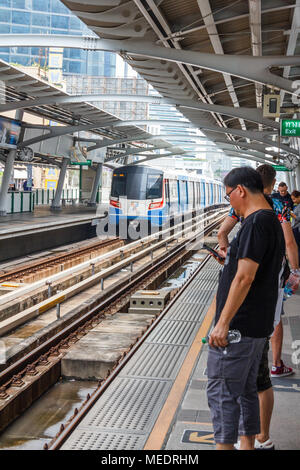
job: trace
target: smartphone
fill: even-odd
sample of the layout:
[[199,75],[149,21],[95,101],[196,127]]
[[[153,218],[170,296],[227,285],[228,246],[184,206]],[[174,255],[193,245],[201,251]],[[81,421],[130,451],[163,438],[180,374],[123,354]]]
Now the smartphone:
[[204,249],[208,251],[216,257],[221,261],[224,261],[225,259],[225,258],[220,256],[217,252],[217,251],[208,246],[209,245],[203,244],[202,249]]

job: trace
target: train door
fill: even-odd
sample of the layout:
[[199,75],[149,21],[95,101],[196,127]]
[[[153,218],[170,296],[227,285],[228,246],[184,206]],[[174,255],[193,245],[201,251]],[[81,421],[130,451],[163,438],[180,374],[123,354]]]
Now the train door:
[[210,204],[210,192],[209,183],[205,183],[205,206],[209,206]]
[[187,205],[188,201],[187,192],[187,182],[182,180],[179,180],[179,190],[180,198],[179,196],[180,204],[180,212],[183,213],[185,212]]
[[170,209],[170,187],[169,180],[164,180],[164,185],[165,203],[167,212],[169,215]]
[[201,190],[200,195],[201,199],[200,200],[201,207],[205,207],[206,201],[205,183],[203,182],[200,183],[201,187]]
[[195,209],[195,203],[196,205],[195,196],[194,182],[190,181],[192,182],[188,182],[188,195],[189,211],[191,211]]

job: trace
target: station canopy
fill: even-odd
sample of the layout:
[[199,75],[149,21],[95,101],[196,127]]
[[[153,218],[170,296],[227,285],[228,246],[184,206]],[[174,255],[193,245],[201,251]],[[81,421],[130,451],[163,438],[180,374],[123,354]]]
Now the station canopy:
[[[300,79],[300,66],[298,34],[300,25],[300,0],[280,0],[105,0],[61,0],[64,4],[100,38],[106,40],[117,40],[120,44],[119,50],[124,49],[123,58],[165,98],[183,99],[214,106],[209,111],[180,106],[181,113],[208,137],[229,153],[233,151],[255,152],[260,157],[267,152],[265,148],[277,143],[280,122],[262,116],[263,95],[267,93],[280,94],[281,112],[284,117],[293,117],[300,107],[292,102],[292,81]],[[288,139],[280,143],[282,155],[288,155],[289,151],[298,155],[294,148],[297,144]],[[158,47],[167,49],[168,53],[155,56]],[[175,54],[183,58],[182,62],[174,60]],[[198,64],[194,59],[195,53],[199,53]],[[276,160],[276,154],[271,151],[269,155]],[[135,47],[127,47],[130,41]],[[189,53],[194,54],[189,62]],[[153,54],[149,45],[153,44]],[[234,111],[230,113],[226,107]]]
[[[37,134],[44,132],[52,126],[56,127],[60,125],[70,128],[74,128],[70,135],[79,136],[76,132],[76,127],[87,126],[95,139],[111,142],[112,146],[118,141],[128,140],[130,145],[139,146],[140,142],[147,141],[151,138],[151,149],[157,147],[171,148],[172,144],[164,140],[156,138],[142,128],[134,125],[128,124],[112,114],[104,111],[92,104],[86,102],[72,103],[56,103],[57,98],[71,96],[60,88],[9,64],[0,59],[0,107],[11,103],[24,102],[23,111],[31,115],[48,120],[44,127],[41,123],[30,124],[30,118],[23,121],[25,129],[36,129]],[[35,151],[33,163],[44,164],[48,163],[60,166],[62,155],[55,155],[55,151],[49,156]],[[44,98],[49,98],[52,104],[40,105],[42,104],[32,105],[33,100],[39,100]],[[0,152],[0,159],[5,163],[5,156]],[[131,142],[131,137],[137,136],[137,141]],[[113,127],[119,123],[123,127]],[[27,99],[31,106],[26,107]],[[11,115],[3,112],[4,117]],[[17,155],[16,161],[20,160]]]

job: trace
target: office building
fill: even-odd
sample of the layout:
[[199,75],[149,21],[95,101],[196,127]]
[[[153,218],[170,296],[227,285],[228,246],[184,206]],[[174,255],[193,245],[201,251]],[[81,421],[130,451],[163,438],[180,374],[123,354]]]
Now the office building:
[[[45,35],[50,34],[78,35],[97,36],[89,28],[74,15],[58,0],[0,0],[0,34],[11,34],[15,33],[24,34],[28,33]],[[96,52],[73,49],[64,49],[63,54],[63,74],[81,74],[107,76],[115,76],[116,60],[115,54],[99,51]],[[40,67],[48,67],[49,53],[48,48],[30,47],[12,47],[10,48],[2,48],[0,52],[0,58],[8,62],[16,65],[29,66],[35,64]]]

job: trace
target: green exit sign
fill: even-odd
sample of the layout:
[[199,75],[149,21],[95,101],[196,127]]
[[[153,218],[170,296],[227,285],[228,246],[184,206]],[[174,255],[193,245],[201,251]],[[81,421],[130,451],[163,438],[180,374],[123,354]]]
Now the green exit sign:
[[300,135],[300,120],[283,119],[282,121],[281,119],[281,136],[290,137],[299,137]]
[[272,165],[273,168],[277,171],[293,171],[291,170],[290,170],[284,166],[282,165]]
[[86,160],[86,162],[79,161],[81,162],[71,161],[70,163],[71,165],[86,166],[91,166],[92,162],[91,160]]

